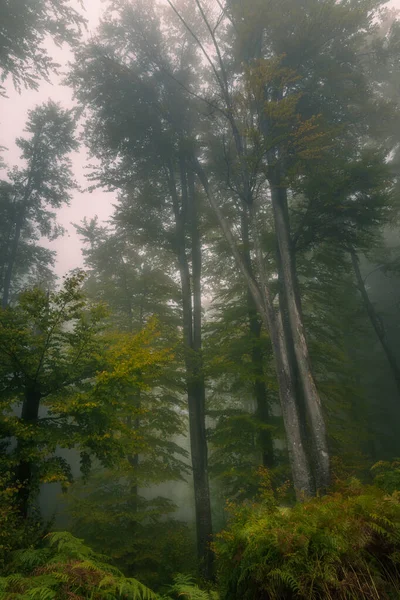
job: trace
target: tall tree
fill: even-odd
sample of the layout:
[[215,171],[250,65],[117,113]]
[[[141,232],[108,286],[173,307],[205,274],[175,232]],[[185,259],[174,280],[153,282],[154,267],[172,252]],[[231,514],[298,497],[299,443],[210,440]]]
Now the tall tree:
[[[211,577],[212,555],[210,544],[212,530],[205,417],[205,385],[202,361],[202,296],[201,292],[202,250],[199,210],[200,196],[191,159],[194,132],[191,113],[177,83],[148,60],[150,50],[166,64],[182,82],[192,77],[193,54],[181,29],[171,26],[169,47],[162,37],[160,19],[152,9],[139,3],[136,8],[123,3],[115,6],[117,12],[103,23],[98,38],[81,53],[71,79],[77,89],[78,98],[93,112],[87,127],[89,149],[100,161],[100,167],[92,176],[101,184],[123,190],[115,218],[119,228],[136,236],[147,231],[147,245],[157,245],[173,259],[180,278],[184,351],[197,531],[198,551],[202,571],[207,577]],[[103,122],[100,130],[94,123]]]
[[2,182],[2,195],[6,201],[2,206],[6,217],[1,226],[1,246],[3,251],[0,264],[2,303],[3,308],[8,305],[13,286],[18,280],[17,275],[22,282],[35,263],[35,255],[41,259],[45,266],[53,261],[53,254],[30,242],[43,236],[53,239],[63,231],[56,224],[54,209],[59,208],[70,200],[71,192],[75,185],[72,175],[69,153],[79,147],[74,135],[75,125],[74,111],[64,109],[50,101],[29,111],[26,129],[28,137],[18,138],[16,142],[22,153],[21,157],[25,163],[23,167],[14,167],[8,174],[9,182]]
[[[356,156],[363,143],[358,130],[352,126],[360,112],[366,116],[362,126],[371,127],[370,113],[374,113],[376,99],[368,83],[362,57],[367,37],[373,30],[373,20],[381,4],[317,2],[305,3],[284,2],[284,8],[275,2],[230,3],[226,8],[207,7],[200,0],[195,3],[204,25],[203,31],[194,29],[172,1],[167,1],[179,20],[184,23],[209,68],[214,110],[220,117],[213,139],[225,132],[223,147],[227,163],[224,180],[253,223],[257,282],[245,261],[218,204],[218,193],[223,182],[216,183],[216,172],[199,166],[199,174],[259,310],[271,334],[282,396],[282,411],[292,411],[285,419],[296,487],[310,493],[312,489],[311,467],[305,453],[302,399],[307,417],[307,437],[311,438],[313,469],[317,488],[325,488],[329,481],[329,461],[326,431],[320,398],[313,376],[298,287],[289,213],[289,197],[310,170],[316,171],[332,146],[338,154],[345,144],[350,144]],[[278,312],[273,305],[270,287],[272,278],[267,272],[260,236],[263,230],[260,206],[270,206],[277,246],[275,263],[280,282]],[[210,105],[210,96],[203,95],[204,103]]]

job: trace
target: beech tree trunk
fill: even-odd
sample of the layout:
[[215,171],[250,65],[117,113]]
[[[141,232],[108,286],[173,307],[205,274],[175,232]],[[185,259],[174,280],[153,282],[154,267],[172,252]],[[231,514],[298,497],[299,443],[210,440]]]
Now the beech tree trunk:
[[193,331],[192,346],[194,362],[191,375],[193,377],[191,398],[194,402],[192,409],[195,416],[192,420],[194,427],[190,428],[194,438],[192,446],[192,468],[193,466],[196,511],[198,552],[203,561],[202,570],[207,579],[212,578],[213,564],[213,554],[211,548],[212,524],[208,469],[208,454],[206,430],[205,384],[202,359],[202,310],[201,287],[202,254],[198,218],[197,204],[193,171],[189,168],[188,175],[188,216],[191,238],[193,301]]
[[[17,447],[17,455],[21,457],[16,468],[15,477],[17,483],[19,487],[17,495],[18,509],[21,516],[25,519],[28,517],[33,483],[33,471],[34,465],[29,458],[29,455],[32,443],[28,441],[23,441],[19,440]],[[27,425],[36,423],[38,421],[41,396],[40,390],[34,385],[26,388],[21,414],[21,421]]]
[[23,220],[22,212],[18,217],[15,226],[15,230],[14,235],[11,246],[9,259],[6,266],[5,271],[3,286],[2,307],[4,308],[8,307],[13,272],[17,255]]
[[314,460],[314,466],[315,482],[317,490],[323,491],[328,488],[330,481],[330,469],[329,454],[325,423],[320,399],[313,375],[309,353],[297,290],[297,284],[293,268],[293,258],[291,253],[290,234],[287,218],[287,204],[286,190],[278,179],[271,183],[271,196],[273,208],[275,228],[281,263],[282,277],[294,350],[308,421],[308,431],[310,436]]
[[387,341],[385,329],[369,297],[359,266],[359,260],[354,250],[353,249],[350,253],[358,288],[362,297],[363,303],[375,332],[378,338],[389,365],[398,389],[399,394],[400,396],[400,369],[395,355]]
[[[285,428],[290,465],[297,498],[301,500],[305,497],[313,495],[314,486],[310,463],[303,442],[301,420],[296,398],[295,381],[292,370],[280,311],[275,311],[270,295],[264,271],[264,266],[260,251],[257,252],[258,258],[257,264],[260,272],[261,283],[259,285],[250,271],[245,262],[230,228],[224,217],[216,200],[210,190],[208,180],[199,162],[194,160],[195,169],[204,188],[208,200],[215,214],[238,267],[244,278],[264,326],[270,335],[278,383],[281,410]],[[259,246],[256,238],[255,243]]]
[[[249,328],[252,339],[251,357],[252,361],[255,379],[254,386],[254,395],[256,402],[256,415],[262,426],[268,426],[270,423],[270,413],[267,392],[267,387],[264,379],[263,356],[260,346],[261,328],[261,324],[257,317],[257,311],[255,310],[253,298],[248,293],[248,308]],[[275,465],[273,442],[271,432],[267,429],[262,428],[259,434],[259,443],[262,455],[262,465],[267,468],[271,468]]]
[[[180,171],[182,202],[180,206],[172,168],[170,168],[170,190],[173,201],[176,227],[176,250],[181,281],[186,374],[187,386],[191,456],[194,488],[197,543],[197,550],[201,574],[207,579],[211,579],[213,575],[213,554],[211,549],[212,527],[211,507],[208,472],[208,458],[205,417],[205,385],[201,352],[202,340],[201,329],[202,315],[201,292],[201,243],[198,225],[198,219],[193,176],[183,155],[180,162]],[[190,270],[186,248],[186,228],[188,227],[191,243],[192,274]]]
[[[258,317],[257,309],[249,289],[247,291],[247,310],[248,314],[249,330],[251,338],[251,358],[255,380],[253,388],[256,405],[256,415],[260,423],[267,426],[270,424],[270,413],[268,400],[267,387],[265,382],[263,365],[264,359],[260,346],[261,331],[262,327]],[[262,459],[262,465],[268,468],[272,468],[275,463],[274,456],[273,439],[271,433],[268,429],[261,429],[259,436],[259,445],[261,449]],[[252,269],[250,250],[250,240],[247,207],[243,206],[241,225],[241,231],[243,246],[243,256],[246,266],[251,273]]]

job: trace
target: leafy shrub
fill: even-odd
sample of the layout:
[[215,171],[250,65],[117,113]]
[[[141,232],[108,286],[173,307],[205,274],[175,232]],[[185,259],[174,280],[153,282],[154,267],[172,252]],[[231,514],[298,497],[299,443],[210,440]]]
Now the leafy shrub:
[[352,480],[339,490],[321,498],[316,498],[297,504],[292,508],[281,508],[274,502],[271,494],[264,493],[264,499],[256,504],[245,504],[239,507],[231,506],[231,516],[228,528],[217,536],[215,544],[219,580],[223,600],[296,599],[387,599],[400,597],[400,493],[389,494],[376,486],[364,486],[356,480]]

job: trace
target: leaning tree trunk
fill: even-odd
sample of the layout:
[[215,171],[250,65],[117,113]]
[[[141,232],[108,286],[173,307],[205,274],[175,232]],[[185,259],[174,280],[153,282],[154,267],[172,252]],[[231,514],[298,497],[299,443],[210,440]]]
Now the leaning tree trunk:
[[261,286],[257,283],[246,265],[232,232],[221,211],[217,201],[211,192],[207,178],[198,160],[194,159],[195,170],[202,184],[208,200],[215,214],[238,267],[244,278],[265,328],[270,335],[278,383],[280,403],[285,430],[290,464],[296,495],[299,500],[312,495],[314,487],[310,464],[305,449],[301,432],[301,417],[298,409],[294,381],[280,311],[275,312],[264,272],[264,266],[260,251],[257,252],[258,258],[257,262],[261,277]]
[[281,261],[282,277],[295,356],[307,414],[310,435],[314,458],[315,481],[317,489],[324,491],[330,485],[330,471],[329,454],[325,423],[319,394],[315,382],[312,371],[311,363],[297,291],[297,284],[293,270],[293,261],[291,253],[290,233],[286,215],[286,189],[278,179],[271,183],[271,196],[273,208],[275,229]]
[[299,372],[295,352],[292,334],[287,301],[282,273],[283,273],[279,245],[276,243],[276,262],[278,277],[278,295],[279,307],[282,317],[283,327],[287,348],[290,365],[294,380],[294,385],[300,418],[302,438],[308,453],[310,452],[309,443],[309,437],[307,433],[307,419],[305,406],[303,392],[299,376]]
[[385,329],[370,299],[362,277],[359,265],[359,260],[354,250],[351,250],[350,253],[358,288],[371,323],[378,338],[389,365],[400,395],[400,369],[395,355],[387,341]]

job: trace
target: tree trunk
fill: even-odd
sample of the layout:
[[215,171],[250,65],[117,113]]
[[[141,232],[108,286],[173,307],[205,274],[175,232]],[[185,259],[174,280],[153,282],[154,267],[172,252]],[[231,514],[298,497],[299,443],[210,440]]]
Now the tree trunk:
[[[238,267],[244,278],[264,326],[270,335],[278,382],[280,402],[286,435],[289,458],[296,495],[299,500],[313,494],[313,481],[309,461],[304,446],[301,433],[301,421],[297,404],[294,383],[280,311],[275,312],[267,285],[262,258],[259,251],[257,252],[261,281],[261,288],[257,283],[245,263],[231,230],[222,213],[218,204],[210,190],[207,178],[199,162],[194,160],[195,169],[204,188],[208,200],[215,214]],[[259,245],[256,238],[254,244]]]
[[[29,452],[32,447],[32,442],[19,440],[17,447],[17,455],[22,456],[16,468],[16,478],[19,488],[17,496],[18,508],[20,515],[25,519],[27,518],[29,511],[33,480],[33,469],[34,465],[29,458]],[[33,425],[38,421],[41,396],[40,392],[34,384],[32,387],[27,387],[21,413],[21,420],[24,424]]]
[[[193,175],[189,173],[189,181],[187,175],[187,167],[185,159],[181,157],[180,172],[182,191],[182,206],[180,210],[172,169],[170,169],[170,190],[173,201],[176,227],[176,249],[181,282],[182,295],[185,362],[187,385],[191,457],[194,489],[197,542],[197,550],[201,574],[207,579],[212,579],[213,563],[213,556],[211,548],[212,525],[211,508],[208,474],[208,464],[205,413],[205,384],[202,366],[201,347],[201,249]],[[189,223],[190,226],[193,294],[191,283],[190,270],[186,253],[185,225]]]
[[[255,305],[254,300],[249,290],[247,290],[247,310],[248,314],[249,330],[251,338],[251,356],[255,381],[253,387],[256,404],[256,416],[260,423],[267,426],[270,424],[270,414],[268,400],[267,388],[265,380],[263,364],[264,358],[260,347],[261,329],[262,327],[258,317],[257,309]],[[274,466],[274,456],[273,439],[270,431],[266,429],[261,429],[259,436],[259,444],[261,451],[263,466],[269,468]],[[247,207],[243,207],[241,226],[241,230],[243,246],[243,257],[246,265],[250,272],[252,271],[251,257],[250,252],[250,241],[248,221]]]
[[276,367],[279,390],[281,408],[287,440],[289,458],[297,500],[301,500],[314,494],[314,486],[311,468],[302,435],[303,429],[301,415],[297,401],[294,380],[283,326],[281,313],[279,311],[275,317],[275,323],[271,323],[271,317],[268,321]]
[[309,429],[314,458],[315,481],[317,489],[324,491],[328,488],[330,481],[330,465],[325,423],[321,403],[312,372],[311,364],[298,297],[296,290],[297,286],[293,271],[293,261],[291,253],[290,234],[285,213],[287,200],[286,190],[278,180],[271,183],[271,194],[274,216],[275,230],[279,248],[282,270],[282,275],[295,356],[309,424]]
[[[262,426],[268,426],[270,423],[270,414],[263,365],[263,354],[260,347],[261,325],[257,317],[257,313],[252,296],[248,292],[248,314],[250,334],[252,338],[251,345],[251,356],[253,367],[255,380],[254,385],[254,395],[256,402],[256,415]],[[273,439],[271,433],[268,429],[261,428],[259,435],[259,440],[262,456],[262,463],[264,467],[273,468],[275,463],[274,456]]]
[[386,339],[386,332],[384,327],[370,299],[362,277],[359,265],[359,260],[354,250],[351,250],[350,253],[358,288],[362,297],[363,303],[375,332],[378,338],[391,370],[400,396],[400,369],[396,359],[396,357]]
[[23,220],[23,216],[22,212],[18,215],[15,226],[15,231],[14,236],[12,242],[10,255],[7,266],[5,270],[5,274],[4,279],[3,286],[2,307],[4,308],[8,307],[11,286],[13,271],[17,255]]
[[202,256],[194,178],[193,172],[189,168],[188,177],[188,213],[191,235],[193,296],[193,337],[192,348],[194,353],[193,380],[191,397],[196,401],[193,410],[196,416],[194,421],[196,432],[193,431],[194,437],[194,443],[192,447],[192,461],[194,477],[197,482],[195,486],[195,499],[197,519],[197,534],[198,552],[203,561],[202,568],[204,576],[208,579],[212,578],[213,566],[213,554],[211,549],[212,523],[208,470],[208,454],[206,430],[205,384],[202,360],[202,315],[201,282]]

